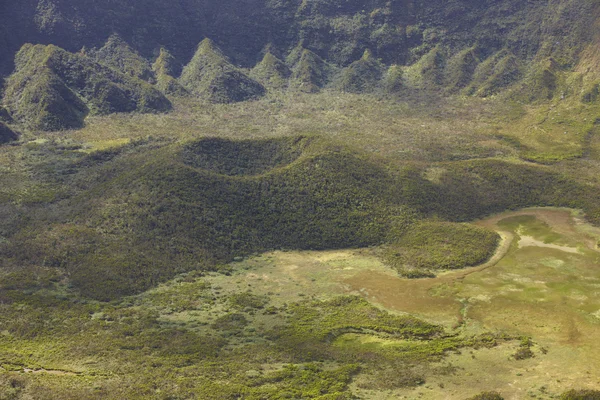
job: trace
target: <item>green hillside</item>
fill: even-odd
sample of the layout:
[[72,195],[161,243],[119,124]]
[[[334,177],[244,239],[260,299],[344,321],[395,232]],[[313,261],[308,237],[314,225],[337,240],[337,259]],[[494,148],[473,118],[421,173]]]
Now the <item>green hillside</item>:
[[265,89],[261,84],[253,80],[238,68],[232,65],[210,39],[204,39],[198,46],[197,50],[192,59],[183,69],[180,79],[181,84],[195,95],[217,103],[226,103],[249,100],[259,97],[264,94]]
[[16,56],[16,69],[7,82],[4,92],[4,104],[12,117],[31,129],[56,130],[82,127],[85,116],[120,112],[151,112],[166,111],[171,108],[171,102],[149,84],[95,62],[84,54],[69,53],[53,45],[25,45]]
[[[422,225],[409,226],[421,218],[440,217],[452,221],[470,220],[503,210],[542,205],[584,208],[591,220],[596,221],[599,215],[598,190],[569,180],[559,174],[537,167],[526,167],[505,162],[485,161],[451,165],[436,184],[425,180],[417,166],[395,172],[361,154],[315,137],[300,136],[265,140],[229,140],[210,138],[185,143],[137,142],[122,148],[82,156],[43,145],[40,150],[51,153],[55,166],[46,166],[45,181],[76,188],[60,195],[64,199],[55,205],[59,220],[24,220],[5,244],[5,264],[17,266],[43,264],[59,268],[84,296],[106,300],[145,290],[179,273],[194,270],[213,270],[237,257],[275,249],[328,249],[372,246],[390,242],[393,248],[405,246],[408,237],[410,246],[436,246],[426,241],[431,234],[413,237]],[[479,263],[490,256],[497,243],[491,233],[435,224],[426,229],[451,232],[459,242],[443,251],[449,258],[442,262],[431,253],[432,261],[425,261],[423,267],[455,268]],[[479,243],[480,247],[466,248],[459,241]]]
[[0,4],[0,400],[131,399],[213,399],[420,400],[597,398],[600,390],[600,291],[600,6],[596,0],[434,0],[186,0],[176,1],[24,0]]

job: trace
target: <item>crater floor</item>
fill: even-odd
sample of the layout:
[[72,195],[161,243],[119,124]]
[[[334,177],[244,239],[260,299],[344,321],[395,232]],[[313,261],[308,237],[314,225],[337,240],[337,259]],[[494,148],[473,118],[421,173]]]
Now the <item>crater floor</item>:
[[[332,297],[339,294],[359,294],[374,304],[396,313],[409,313],[466,333],[479,333],[486,331],[532,337],[535,343],[533,359],[511,360],[511,348],[501,345],[497,348],[476,350],[448,356],[439,367],[453,366],[452,372],[427,377],[427,385],[383,394],[357,391],[365,398],[389,398],[460,399],[487,390],[497,390],[507,399],[519,399],[557,395],[571,388],[600,389],[600,348],[596,345],[600,332],[600,252],[597,247],[600,230],[583,222],[576,210],[552,208],[531,208],[499,214],[474,223],[498,231],[505,239],[498,249],[497,256],[482,266],[444,273],[436,278],[412,280],[399,278],[395,271],[382,264],[370,249],[333,251],[271,252],[243,262],[247,271],[236,276],[235,282],[247,284],[257,293],[271,294],[273,304],[280,304],[308,297]],[[363,338],[346,337],[343,342],[347,344]],[[227,279],[219,278],[223,286],[227,286]]]

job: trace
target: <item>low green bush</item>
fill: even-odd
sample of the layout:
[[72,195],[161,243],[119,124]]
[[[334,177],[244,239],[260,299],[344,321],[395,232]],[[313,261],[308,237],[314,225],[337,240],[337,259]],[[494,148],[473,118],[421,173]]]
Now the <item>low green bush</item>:
[[483,263],[493,255],[497,247],[499,240],[498,234],[483,228],[470,225],[436,221],[423,221],[416,223],[409,227],[399,239],[384,247],[383,254],[383,260],[388,264],[398,270],[401,275],[410,278],[430,277],[435,275],[435,271],[446,269],[458,269]]
[[561,400],[595,400],[600,399],[600,391],[596,390],[571,390],[562,394],[560,397]]

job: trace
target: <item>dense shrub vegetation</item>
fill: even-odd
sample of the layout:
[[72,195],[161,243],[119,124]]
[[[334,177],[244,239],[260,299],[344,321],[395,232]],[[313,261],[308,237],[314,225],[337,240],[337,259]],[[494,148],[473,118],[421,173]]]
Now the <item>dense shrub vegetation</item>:
[[460,268],[482,263],[494,253],[498,235],[480,228],[445,222],[415,222],[424,216],[435,216],[452,221],[465,221],[503,210],[539,205],[565,206],[583,208],[593,222],[598,218],[597,189],[577,183],[543,167],[488,160],[447,164],[437,183],[426,180],[418,167],[405,168],[397,172],[369,159],[364,155],[315,137],[292,137],[273,140],[243,140],[203,139],[182,144],[156,141],[138,142],[120,149],[83,156],[77,151],[41,146],[44,161],[37,167],[45,192],[31,192],[43,201],[64,199],[56,204],[56,212],[40,219],[23,218],[18,225],[11,227],[9,218],[5,228],[7,240],[1,244],[5,267],[45,265],[62,270],[83,295],[105,300],[139,292],[182,272],[198,269],[212,270],[236,257],[273,249],[325,249],[368,246],[389,243],[384,250],[384,259],[407,277],[431,276],[437,269]]
[[561,395],[561,400],[594,400],[600,398],[600,391],[592,390],[571,390]]
[[[177,273],[199,268],[206,269],[237,256],[277,248],[318,249],[373,245],[382,242],[387,230],[385,212],[395,204],[386,203],[394,191],[393,179],[382,169],[364,158],[345,149],[308,138],[292,138],[273,141],[250,141],[232,142],[208,139],[183,145],[136,145],[122,155],[97,154],[75,161],[88,166],[77,175],[63,178],[84,186],[83,190],[66,200],[61,207],[68,216],[48,225],[42,220],[15,234],[5,246],[8,263],[44,263],[67,270],[72,282],[89,296],[106,299],[143,290]],[[30,243],[29,251],[23,252],[23,243]]]
[[444,222],[416,222],[404,232],[400,238],[385,249],[383,258],[390,265],[397,269],[400,274],[407,277],[419,277],[434,276],[437,269],[457,269],[480,264],[491,257],[495,251],[500,237],[494,232],[474,226]]
[[[591,336],[598,312],[592,296],[571,283],[595,285],[594,275],[576,274],[575,259],[595,256],[596,232],[582,220],[600,226],[600,57],[598,53],[600,10],[597,1],[395,0],[195,0],[167,1],[27,0],[4,2],[0,9],[0,174],[0,399],[299,399],[344,400],[405,395],[414,399],[439,393],[460,399],[488,388],[477,374],[493,370],[511,377],[511,388],[492,378],[490,388],[471,400],[502,399],[540,378],[528,373],[560,361],[543,359],[548,350],[523,333],[508,313],[523,305],[523,320],[560,299],[561,321],[534,321],[537,332],[565,335],[547,341],[558,347],[578,345]],[[572,226],[589,242],[570,249],[568,262],[548,257],[531,266],[535,279],[502,269],[496,278],[470,271],[412,282],[402,278],[432,278],[440,271],[482,265],[498,250],[499,234],[467,222],[490,215],[531,206],[580,208]],[[522,214],[495,225],[551,245],[552,224]],[[529,390],[528,396],[596,400],[597,390],[570,390],[564,377]],[[477,387],[450,387],[461,379]],[[484,286],[500,288],[491,295]],[[272,257],[284,264],[278,271]]]
[[504,398],[497,392],[491,391],[493,392],[483,392],[479,394],[468,399],[469,400],[503,400]]

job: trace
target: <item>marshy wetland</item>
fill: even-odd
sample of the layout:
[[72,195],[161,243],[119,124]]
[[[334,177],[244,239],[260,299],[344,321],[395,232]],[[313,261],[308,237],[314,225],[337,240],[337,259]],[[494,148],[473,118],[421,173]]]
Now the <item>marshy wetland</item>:
[[180,0],[29,0],[1,2],[0,20],[0,400],[392,400],[519,400],[523,399],[600,400],[600,2],[589,0],[425,0]]
[[[597,388],[600,384],[600,350],[596,345],[600,332],[600,253],[598,249],[600,230],[582,221],[580,213],[574,210],[549,208],[531,208],[499,214],[474,223],[498,231],[503,238],[495,256],[483,265],[457,271],[447,271],[434,278],[411,280],[399,277],[394,270],[381,263],[372,249],[334,251],[272,252],[240,263],[241,271],[233,275],[241,282],[247,283],[256,293],[269,294],[274,305],[301,300],[305,297],[324,299],[343,294],[357,295],[392,313],[407,313],[447,327],[451,331],[466,335],[487,332],[501,333],[516,338],[533,338],[531,358],[520,360],[514,358],[515,344],[510,342],[493,347],[453,353],[443,359],[426,378],[427,385],[409,389],[393,390],[386,394],[358,391],[366,398],[388,398],[463,399],[471,392],[476,393],[492,388],[502,393],[506,399],[550,398],[563,392],[565,387]],[[336,338],[334,345],[340,348],[389,349],[406,346],[406,341],[366,334],[347,333]]]

